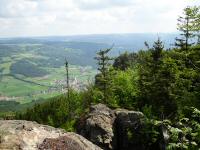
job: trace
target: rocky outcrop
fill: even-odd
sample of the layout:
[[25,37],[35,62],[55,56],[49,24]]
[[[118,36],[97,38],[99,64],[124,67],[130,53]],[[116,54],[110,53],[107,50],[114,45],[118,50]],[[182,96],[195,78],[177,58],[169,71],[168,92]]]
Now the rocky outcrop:
[[102,104],[100,104],[91,106],[90,111],[85,117],[80,118],[80,120],[77,124],[77,130],[78,134],[67,132],[61,129],[57,129],[49,126],[39,124],[35,122],[15,120],[0,120],[0,150],[22,150],[37,150],[35,149],[44,150],[102,150],[100,149],[109,150],[133,150],[156,149],[165,149],[166,142],[169,137],[166,130],[163,125],[157,127],[163,137],[161,137],[155,142],[150,147],[148,143],[149,137],[145,132],[149,126],[144,117],[143,113],[136,111],[131,111],[124,109],[119,109],[113,110]]
[[114,136],[114,127],[113,127],[115,119],[115,115],[113,111],[104,105],[103,104],[100,104],[92,106],[91,105],[90,112],[86,117],[81,120],[78,126],[78,133],[85,137],[89,140],[95,144],[99,146],[105,150],[112,149],[115,145],[116,144]]
[[35,150],[39,149],[42,150],[46,149],[51,150],[101,150],[101,148],[100,148],[81,136],[74,133],[68,133],[61,129],[57,129],[49,126],[43,125],[41,125],[35,122],[26,121],[12,120],[0,120],[0,149],[5,150]]
[[97,104],[99,105],[91,106],[90,111],[90,112],[86,117],[82,118],[78,126],[78,133],[85,137],[97,145],[106,150],[112,149],[125,150],[141,150],[144,148],[143,147],[140,141],[141,140],[140,136],[140,132],[142,128],[144,115],[140,112],[124,110],[120,109],[114,110],[112,110],[105,105],[101,104]]

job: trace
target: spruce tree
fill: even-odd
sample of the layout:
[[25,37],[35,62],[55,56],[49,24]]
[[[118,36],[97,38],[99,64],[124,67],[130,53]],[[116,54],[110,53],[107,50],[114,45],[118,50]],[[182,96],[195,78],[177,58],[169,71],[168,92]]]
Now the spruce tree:
[[178,25],[177,23],[178,28],[177,29],[181,32],[181,36],[180,38],[176,38],[176,41],[175,46],[179,47],[183,50],[187,52],[191,45],[193,45],[192,38],[194,38],[195,34],[199,27],[198,26],[198,20],[199,20],[198,16],[199,8],[197,7],[189,7],[189,6],[185,8],[183,12],[183,15],[178,18]]
[[65,60],[65,63],[66,75],[67,89],[67,97],[69,101],[69,93],[70,95],[69,91],[70,93],[69,80],[69,64],[67,60]]
[[155,64],[159,62],[162,57],[162,52],[164,47],[162,42],[159,37],[158,39],[155,43],[154,41],[153,49],[151,49],[151,52],[153,60]]
[[198,7],[198,12],[196,22],[196,23],[195,27],[196,25],[195,33],[196,31],[197,40],[197,44],[199,44],[200,46],[200,7]]
[[195,9],[195,14],[194,27],[195,35],[197,38],[197,44],[200,44],[200,5],[199,7],[195,6],[194,7],[193,9]]
[[146,62],[142,64],[141,65],[139,69],[139,76],[138,85],[140,93],[139,96],[142,98],[139,104],[140,109],[146,105],[151,107],[153,112],[159,117],[166,117],[171,115],[175,113],[176,111],[176,104],[173,97],[171,95],[173,84],[175,80],[174,76],[172,72],[173,68],[169,67],[171,64],[170,60],[168,65],[168,62],[167,57],[164,57],[164,47],[161,40],[159,38],[154,44],[152,48],[150,48],[147,54],[146,58]]
[[98,88],[103,92],[103,100],[105,104],[108,98],[108,89],[111,82],[111,80],[109,74],[110,62],[113,59],[109,57],[108,54],[111,50],[113,48],[108,48],[110,49],[101,50],[97,52],[97,56],[94,58],[98,61],[97,65],[98,63],[98,69],[100,72],[100,74],[96,75],[95,83]]

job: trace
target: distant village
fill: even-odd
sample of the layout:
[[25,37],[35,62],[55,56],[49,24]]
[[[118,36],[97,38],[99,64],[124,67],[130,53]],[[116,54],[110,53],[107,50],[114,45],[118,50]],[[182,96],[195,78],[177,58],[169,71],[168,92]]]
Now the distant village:
[[[65,77],[61,78],[63,79],[55,79],[48,84],[46,85],[40,85],[45,86],[48,88],[45,90],[36,91],[32,93],[28,93],[25,97],[34,97],[38,95],[43,95],[56,93],[66,93],[67,91],[67,81]],[[87,81],[84,81],[78,78],[77,76],[73,75],[74,76],[70,76],[69,83],[70,88],[78,91],[86,89],[88,83],[87,82]],[[88,75],[88,74],[91,69],[90,67],[80,67],[79,69],[80,75],[85,77],[88,76],[88,81],[90,81],[91,80],[91,76]],[[0,101],[14,101],[21,98],[23,97],[13,97],[15,96],[10,97],[3,95],[0,92]],[[40,79],[40,80],[48,78],[50,76],[46,76],[41,78]],[[71,68],[72,70],[78,68]]]
[[20,97],[13,97],[15,96],[10,97],[4,96],[0,94],[0,101],[13,101],[19,98]]

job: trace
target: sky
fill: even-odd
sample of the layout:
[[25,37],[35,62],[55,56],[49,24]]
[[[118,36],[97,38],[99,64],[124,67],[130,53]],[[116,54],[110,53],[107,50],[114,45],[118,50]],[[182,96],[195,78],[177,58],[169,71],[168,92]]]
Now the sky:
[[17,37],[40,36],[49,36],[70,35],[93,34],[127,33],[163,33],[176,32],[177,17],[181,15],[184,8],[189,5],[200,5],[200,0],[0,0],[0,37]]

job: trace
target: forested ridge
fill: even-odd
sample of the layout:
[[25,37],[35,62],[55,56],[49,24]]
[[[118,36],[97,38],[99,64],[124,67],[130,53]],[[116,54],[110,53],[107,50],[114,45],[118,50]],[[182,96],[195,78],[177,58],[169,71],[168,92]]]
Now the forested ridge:
[[69,98],[65,95],[56,97],[45,103],[36,105],[32,108],[23,113],[16,113],[16,119],[34,120],[40,123],[47,124],[57,127],[61,127],[69,131],[74,131],[77,121],[88,111],[90,104],[103,103],[112,108],[125,108],[131,110],[137,110],[143,112],[146,118],[146,127],[142,135],[145,145],[151,148],[162,136],[159,131],[161,126],[166,128],[170,135],[165,147],[168,149],[192,149],[197,150],[200,146],[200,34],[200,8],[195,6],[185,8],[182,16],[178,19],[178,23],[177,27],[180,32],[180,36],[175,39],[174,46],[166,50],[160,37],[152,46],[145,42],[146,50],[141,50],[137,52],[130,53],[126,52],[115,58],[109,57],[109,52],[112,51],[112,47],[104,50],[100,50],[95,58],[97,62],[99,72],[95,78],[95,83],[88,85],[86,90],[78,92],[71,89]]

